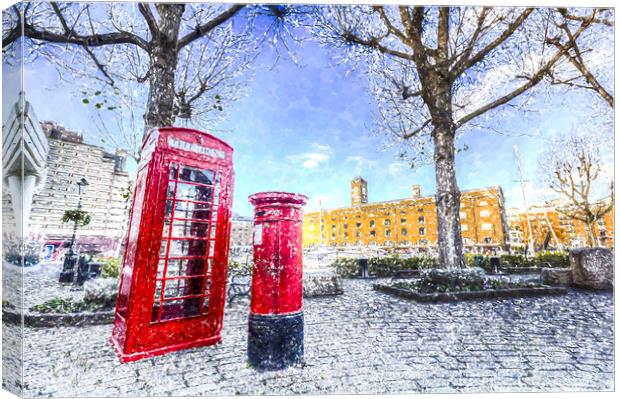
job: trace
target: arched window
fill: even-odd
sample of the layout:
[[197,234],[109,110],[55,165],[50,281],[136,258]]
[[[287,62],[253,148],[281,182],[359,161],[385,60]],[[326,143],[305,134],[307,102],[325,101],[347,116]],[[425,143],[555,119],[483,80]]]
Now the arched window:
[[419,216],[418,218],[418,222],[421,224],[424,224],[425,223],[425,219],[424,216]]

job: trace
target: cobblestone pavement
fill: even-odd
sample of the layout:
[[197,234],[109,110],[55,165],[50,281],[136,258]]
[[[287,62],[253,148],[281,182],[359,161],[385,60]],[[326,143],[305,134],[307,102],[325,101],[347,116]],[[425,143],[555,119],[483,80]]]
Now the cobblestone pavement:
[[257,372],[246,365],[246,351],[248,300],[241,300],[226,309],[222,343],[211,347],[196,348],[127,364],[120,364],[108,342],[112,325],[34,329],[24,330],[24,395],[29,396],[113,396],[366,393],[613,390],[613,294],[571,290],[567,296],[435,304],[419,304],[372,291],[372,281],[344,280],[344,296],[305,299],[305,367],[273,372]]

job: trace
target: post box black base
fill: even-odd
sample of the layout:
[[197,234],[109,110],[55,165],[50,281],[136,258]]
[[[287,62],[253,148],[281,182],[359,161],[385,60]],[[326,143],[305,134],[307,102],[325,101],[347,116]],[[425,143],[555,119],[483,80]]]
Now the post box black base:
[[249,319],[248,350],[248,361],[252,367],[262,370],[279,370],[291,366],[303,364],[303,355],[304,351],[303,340],[304,323],[303,318],[303,311],[297,313],[284,315],[260,315],[250,314]]

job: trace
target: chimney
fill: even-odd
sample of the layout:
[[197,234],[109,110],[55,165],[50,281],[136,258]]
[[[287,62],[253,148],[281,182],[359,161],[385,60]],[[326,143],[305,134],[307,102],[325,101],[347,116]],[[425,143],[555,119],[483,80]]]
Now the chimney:
[[412,197],[415,199],[417,199],[421,197],[421,186],[418,184],[414,184],[416,185],[412,185]]

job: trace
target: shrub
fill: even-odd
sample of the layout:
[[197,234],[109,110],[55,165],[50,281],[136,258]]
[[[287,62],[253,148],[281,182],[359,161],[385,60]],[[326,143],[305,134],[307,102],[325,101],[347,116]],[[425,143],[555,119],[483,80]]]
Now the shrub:
[[568,268],[570,265],[569,256],[568,252],[557,252],[545,251],[536,253],[532,260],[538,267]]
[[487,272],[492,272],[491,268],[490,259],[488,256],[484,256],[479,254],[464,253],[465,259],[465,263],[467,267],[480,268]]
[[500,262],[501,266],[506,265],[509,267],[531,267],[536,265],[530,263],[525,256],[521,255],[512,255],[506,254],[500,256]]
[[392,285],[395,287],[411,290],[421,293],[458,292],[481,291],[491,289],[502,289],[529,286],[534,286],[534,284],[523,282],[511,282],[506,279],[499,279],[489,278],[485,276],[485,271],[480,268],[471,267],[466,269],[439,269],[435,268],[423,272],[419,280],[404,282],[398,282]]
[[233,275],[252,275],[253,265],[251,262],[242,263],[234,260],[230,260],[228,266],[228,274],[232,276]]
[[98,262],[103,263],[103,266],[101,274],[101,278],[114,278],[118,279],[120,277],[121,265],[121,258],[108,257],[110,258],[104,258],[95,260]]
[[[437,259],[429,257],[416,257],[402,258],[397,255],[390,255],[382,257],[374,257],[368,258],[368,273],[377,277],[389,277],[395,272],[401,270],[418,270],[434,268],[438,266]],[[359,275],[359,260],[356,258],[340,258],[330,264],[330,267],[334,268],[336,273],[342,277],[354,277]]]
[[352,258],[340,257],[330,264],[330,267],[334,268],[337,274],[342,277],[353,277],[359,274],[359,270],[358,259]]
[[76,300],[69,298],[62,298],[58,297],[49,300],[41,304],[36,305],[31,307],[30,310],[41,313],[74,313],[89,310],[89,306],[84,301],[80,300]]

